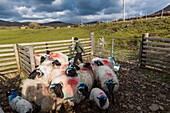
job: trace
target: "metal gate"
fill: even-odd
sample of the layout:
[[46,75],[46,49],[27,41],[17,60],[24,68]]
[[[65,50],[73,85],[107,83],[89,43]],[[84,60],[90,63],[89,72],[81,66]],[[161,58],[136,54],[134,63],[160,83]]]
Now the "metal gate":
[[96,56],[104,58],[111,56],[113,56],[118,60],[124,60],[122,61],[133,60],[138,61],[139,57],[139,51],[141,39],[140,37],[128,38],[118,38],[110,37],[106,37],[102,36],[104,37],[95,37],[94,40],[94,56]]

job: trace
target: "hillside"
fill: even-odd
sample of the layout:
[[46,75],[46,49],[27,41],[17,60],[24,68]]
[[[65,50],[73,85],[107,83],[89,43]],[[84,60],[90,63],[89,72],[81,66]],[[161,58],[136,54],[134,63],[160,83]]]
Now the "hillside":
[[[7,27],[12,26],[20,26],[24,25],[29,26],[27,25],[31,22],[13,22],[0,20],[0,26],[9,26]],[[52,21],[54,22],[43,23],[39,23],[40,25],[45,26],[49,26],[53,27],[58,26],[65,26],[72,25],[72,24],[59,21]]]
[[169,37],[170,39],[170,17],[162,18],[164,19],[157,18],[153,18],[143,19],[133,20],[125,22],[119,22],[105,23],[101,23],[95,26],[87,26],[83,27],[83,29],[87,29],[91,31],[89,32],[93,32],[98,36],[104,36],[121,37],[127,38],[136,37],[141,37],[142,34],[147,32],[151,33],[155,35],[157,35],[157,37]]

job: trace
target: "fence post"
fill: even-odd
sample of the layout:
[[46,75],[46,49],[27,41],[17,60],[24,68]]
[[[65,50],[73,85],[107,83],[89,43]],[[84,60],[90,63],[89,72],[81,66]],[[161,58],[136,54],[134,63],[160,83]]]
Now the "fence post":
[[144,33],[143,35],[142,33],[142,38],[140,46],[139,59],[139,63],[140,67],[145,67],[144,63],[143,65],[142,63],[142,59],[143,49],[143,44],[144,46],[143,42],[147,40],[144,38],[149,36],[149,33]]
[[114,46],[114,38],[112,38],[112,46],[111,55],[113,58]]
[[103,35],[102,40],[102,48],[104,52],[104,45],[105,39]]
[[72,37],[71,47],[70,51],[71,49],[70,53],[71,57],[74,57],[73,50],[74,52],[74,37]]
[[32,72],[35,68],[35,64],[34,51],[33,46],[29,46],[28,50],[29,49],[30,60],[31,68]]
[[91,32],[91,57],[93,57],[94,53],[94,32]]
[[19,58],[19,53],[17,44],[14,44],[13,46],[14,48],[15,56],[18,70],[19,74],[21,71],[20,63]]

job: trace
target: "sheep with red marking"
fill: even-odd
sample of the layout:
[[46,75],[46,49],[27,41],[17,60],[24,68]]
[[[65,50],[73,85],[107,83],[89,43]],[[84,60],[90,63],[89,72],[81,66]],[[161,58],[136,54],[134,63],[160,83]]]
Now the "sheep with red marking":
[[93,88],[90,93],[90,94],[89,98],[91,102],[90,101],[91,110],[92,108],[92,101],[94,101],[100,109],[107,110],[109,109],[107,109],[109,106],[109,100],[107,96],[104,91],[98,88]]
[[46,60],[44,61],[30,73],[29,77],[30,79],[34,79],[40,81],[45,84],[48,84],[51,79],[51,73],[55,66],[61,66],[61,63],[57,60],[54,61]]
[[114,94],[113,92],[117,91],[119,87],[119,81],[118,81],[116,73],[109,67],[105,65],[99,61],[100,66],[98,66],[98,67],[95,73],[96,73],[95,78],[96,81],[99,82],[100,85],[103,90],[109,92],[112,96],[112,100],[114,103],[114,98],[113,94]]
[[62,63],[67,62],[68,62],[68,56],[60,52],[54,52],[46,51],[46,54],[35,54],[35,60],[37,65],[39,65],[46,59],[51,60],[49,61],[57,60]]
[[[115,58],[113,57],[109,57],[104,59],[97,57],[95,58],[93,58],[92,61],[93,65],[94,64],[97,64],[95,63],[100,61],[103,65],[105,65],[109,67],[114,71],[118,71],[120,67],[120,64],[119,64],[115,62]],[[97,67],[95,66],[97,65],[94,65],[95,67],[94,69],[96,70]]]
[[89,97],[89,93],[92,88],[94,81],[94,76],[92,68],[90,63],[82,63],[84,64],[79,64],[80,70],[77,71],[78,76],[80,80],[79,85],[78,83],[76,96],[75,99],[76,97],[76,103],[78,103],[85,98],[88,98]]

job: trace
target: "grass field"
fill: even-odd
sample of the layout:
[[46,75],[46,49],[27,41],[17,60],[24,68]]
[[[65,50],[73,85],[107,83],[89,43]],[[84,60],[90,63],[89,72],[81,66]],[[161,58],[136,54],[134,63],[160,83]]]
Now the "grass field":
[[140,38],[142,34],[147,32],[150,33],[154,33],[158,35],[158,36],[155,37],[163,37],[170,38],[170,17],[167,17],[162,19],[158,18],[149,19],[145,20],[146,19],[141,20],[124,22],[117,22],[105,23],[101,23],[97,25],[93,26],[87,26],[76,28],[72,28],[52,29],[26,29],[24,30],[20,29],[4,30],[0,30],[0,44],[22,43],[31,42],[49,41],[67,39],[71,39],[71,37],[77,36],[81,38],[85,38],[90,37],[90,32],[94,32],[95,34],[95,36],[110,36],[118,38],[124,37],[123,38],[139,37]]
[[90,37],[90,32],[88,30],[79,28],[64,28],[60,29],[26,29],[24,30],[20,29],[4,30],[0,30],[0,44],[4,44],[19,43],[32,42],[49,41],[57,40],[70,39],[75,36],[81,37],[84,38]]

